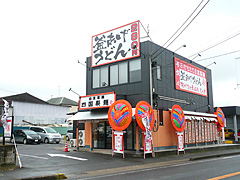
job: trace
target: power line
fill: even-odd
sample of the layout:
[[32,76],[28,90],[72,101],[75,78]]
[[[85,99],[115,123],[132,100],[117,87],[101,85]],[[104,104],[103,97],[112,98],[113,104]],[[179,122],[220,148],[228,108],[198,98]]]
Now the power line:
[[[163,45],[164,47],[176,34],[185,24],[191,17],[196,11],[201,4],[202,4],[203,0],[201,2],[190,15],[185,21],[177,30]],[[153,55],[159,51],[159,50],[163,48],[160,48],[151,55]]]
[[195,19],[205,7],[209,2],[211,0],[208,0],[206,3],[199,11],[187,25],[180,33],[177,37],[175,37],[167,47],[154,57],[157,57],[159,55],[167,48],[182,34],[186,29],[193,21],[194,19],[195,21]]
[[238,32],[238,33],[220,42],[214,45],[210,46],[210,47],[203,50],[188,57],[189,58],[195,55],[206,51],[221,44],[239,35],[240,35],[240,32]]
[[139,21],[140,23],[147,35],[147,37],[149,37],[152,42],[153,42],[153,41],[149,34],[149,30],[148,33],[145,28],[141,22],[142,21]]
[[235,51],[223,54],[210,57],[209,58],[201,59],[197,61],[194,62],[197,62],[202,61],[214,58],[223,56],[228,55],[234,53],[239,52],[240,50],[236,50],[238,51]]

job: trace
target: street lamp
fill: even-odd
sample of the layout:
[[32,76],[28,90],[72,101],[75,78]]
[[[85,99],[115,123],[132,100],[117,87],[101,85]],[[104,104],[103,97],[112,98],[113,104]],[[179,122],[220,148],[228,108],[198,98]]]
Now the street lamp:
[[174,51],[174,53],[183,47],[186,47],[185,43],[184,45],[180,46],[179,48]]
[[192,63],[193,60],[199,56],[201,57],[201,54],[197,54],[191,61]]
[[214,62],[210,64],[205,67],[206,68],[214,64],[216,64],[216,62]]
[[69,90],[70,91],[72,91],[72,92],[80,97],[80,95],[74,91],[73,91],[71,87]]

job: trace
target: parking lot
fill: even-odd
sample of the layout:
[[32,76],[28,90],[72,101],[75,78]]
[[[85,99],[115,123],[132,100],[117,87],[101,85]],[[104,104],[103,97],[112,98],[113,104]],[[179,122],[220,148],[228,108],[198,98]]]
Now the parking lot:
[[50,175],[54,174],[61,173],[65,174],[69,179],[74,179],[82,175],[83,172],[88,171],[92,171],[102,169],[106,169],[120,166],[124,166],[130,162],[134,164],[136,163],[135,161],[131,162],[130,159],[125,160],[118,156],[114,156],[101,154],[101,155],[84,151],[74,151],[73,148],[69,148],[70,152],[64,152],[65,148],[65,142],[67,142],[63,140],[58,144],[54,143],[48,144],[43,143],[39,144],[28,144],[18,143],[17,146],[19,154],[23,167],[22,169],[18,168],[14,170],[8,171],[0,172],[0,179],[8,180],[9,179],[17,179],[31,177]]

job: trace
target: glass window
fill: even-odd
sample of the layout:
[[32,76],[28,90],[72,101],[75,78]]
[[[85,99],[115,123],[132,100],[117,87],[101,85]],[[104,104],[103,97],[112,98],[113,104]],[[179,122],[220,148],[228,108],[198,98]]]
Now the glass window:
[[161,80],[161,66],[159,65],[157,65],[157,79],[160,80]]
[[[106,67],[103,67],[99,70],[101,70],[100,79],[100,86],[103,87],[103,83],[105,82],[108,86],[108,66],[104,66]],[[105,83],[104,86],[106,86]]]
[[100,80],[99,73],[99,69],[94,69],[93,72],[92,83],[93,81],[93,88],[95,88],[99,87],[99,82],[100,84],[99,78]]
[[114,66],[110,66],[110,85],[114,85],[118,84],[118,65],[112,65]]
[[127,62],[123,62],[125,63],[119,63],[119,84],[126,83],[128,82],[128,66]]
[[139,60],[133,60],[129,61],[129,70],[130,82],[134,82],[141,81],[141,59],[137,59]]

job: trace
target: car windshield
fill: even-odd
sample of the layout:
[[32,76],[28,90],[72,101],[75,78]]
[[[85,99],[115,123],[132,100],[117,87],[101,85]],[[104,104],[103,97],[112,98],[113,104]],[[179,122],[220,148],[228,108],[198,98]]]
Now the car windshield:
[[24,131],[26,135],[36,135],[37,133],[33,131]]
[[46,128],[44,129],[48,132],[46,133],[56,133],[56,131],[54,129],[50,128]]

